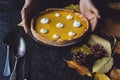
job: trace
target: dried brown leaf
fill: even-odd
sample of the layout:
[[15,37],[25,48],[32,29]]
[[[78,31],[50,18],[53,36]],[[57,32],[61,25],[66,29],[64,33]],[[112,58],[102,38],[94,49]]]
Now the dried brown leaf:
[[120,69],[114,69],[110,72],[110,76],[111,80],[120,80]]
[[116,45],[114,49],[114,52],[118,54],[120,54],[120,41],[117,41]]
[[81,75],[83,75],[92,76],[90,72],[87,67],[83,66],[72,60],[68,61],[66,61],[69,67],[74,69]]
[[120,2],[113,2],[115,3],[110,3],[108,4],[110,8],[112,8],[116,10],[120,10]]
[[94,80],[110,80],[110,78],[104,74],[103,73],[99,73],[97,72],[94,77]]

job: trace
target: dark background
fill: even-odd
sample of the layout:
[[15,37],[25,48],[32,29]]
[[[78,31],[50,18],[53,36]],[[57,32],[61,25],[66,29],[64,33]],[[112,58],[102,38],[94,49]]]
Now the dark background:
[[[17,34],[19,34],[25,38],[27,45],[27,49],[26,54],[27,58],[31,60],[31,64],[28,66],[31,66],[29,71],[31,75],[28,77],[31,77],[31,80],[67,80],[92,80],[92,78],[84,78],[78,75],[76,71],[69,68],[68,67],[63,59],[63,57],[68,58],[72,57],[71,56],[70,49],[72,47],[68,47],[60,48],[50,47],[39,44],[32,39],[32,38],[25,34],[23,29],[15,26],[12,26],[17,24],[22,21],[21,20],[20,10],[21,10],[24,3],[24,0],[0,0],[0,80],[8,80],[9,77],[4,77],[3,74],[4,67],[5,63],[6,55],[6,46],[7,45],[3,44],[3,40],[7,33],[12,31],[16,31],[16,30],[18,31],[14,33]],[[56,1],[51,0],[54,2],[51,2],[53,4],[54,3],[54,5],[49,4],[49,6],[56,6],[61,7],[61,4],[65,6],[69,5],[71,3],[78,3],[77,1],[71,0],[54,0]],[[16,80],[23,80],[23,59],[22,57],[19,61],[18,68],[18,79]],[[11,71],[13,69],[14,59],[11,51],[10,56]],[[120,20],[119,17],[111,17],[116,20]],[[47,0],[43,0],[45,4],[48,4],[50,0],[46,3]],[[109,19],[113,13],[109,16],[108,15]],[[10,43],[12,49],[12,42],[11,44]],[[55,4],[58,2],[60,4]],[[40,5],[43,6],[44,6],[44,4]],[[112,15],[115,16],[117,15]],[[103,7],[105,7],[104,5]]]

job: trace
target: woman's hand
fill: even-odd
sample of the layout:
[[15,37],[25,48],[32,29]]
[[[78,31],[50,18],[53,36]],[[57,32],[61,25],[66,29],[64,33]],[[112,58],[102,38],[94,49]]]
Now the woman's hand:
[[29,31],[30,26],[31,24],[31,20],[33,17],[38,11],[37,5],[39,5],[38,1],[40,0],[25,0],[25,3],[21,11],[22,20],[22,24],[26,33],[30,32]]
[[91,1],[92,0],[80,0],[79,4],[80,6],[80,11],[88,20],[91,26],[92,31],[94,31],[95,30],[98,19],[99,18],[100,18],[99,12],[98,11],[95,7]]

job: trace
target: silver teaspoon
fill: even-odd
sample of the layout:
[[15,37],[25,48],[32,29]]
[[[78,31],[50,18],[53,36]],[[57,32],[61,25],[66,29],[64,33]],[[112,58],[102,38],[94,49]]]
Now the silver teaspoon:
[[21,37],[19,38],[15,41],[14,47],[13,45],[13,55],[16,60],[15,61],[13,72],[11,74],[9,80],[16,80],[16,75],[17,75],[16,71],[17,63],[18,63],[18,59],[24,56],[25,54],[26,49],[26,45],[25,40]]
[[9,57],[9,45],[7,45],[7,53],[5,66],[3,74],[5,76],[9,76],[11,72],[10,70]]
[[5,76],[9,76],[11,72],[10,67],[9,59],[10,51],[10,44],[12,40],[11,39],[11,35],[12,35],[10,31],[5,37],[3,40],[3,42],[6,46],[7,50],[6,48],[7,51],[6,60],[3,74]]

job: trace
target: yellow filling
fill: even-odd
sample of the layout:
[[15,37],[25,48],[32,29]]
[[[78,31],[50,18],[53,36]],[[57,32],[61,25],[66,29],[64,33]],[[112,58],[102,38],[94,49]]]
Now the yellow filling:
[[[46,13],[45,13],[38,17],[35,28],[36,31],[43,36],[44,36],[48,39],[50,40],[54,40],[53,36],[54,34],[58,34],[59,35],[61,40],[69,40],[74,38],[83,34],[87,26],[86,22],[83,20],[78,16],[71,12],[72,13],[65,11],[61,11],[57,10],[59,11],[50,11]],[[82,24],[81,27],[77,28],[74,27],[73,24],[76,19],[78,21]],[[39,21],[44,18],[47,18],[51,21],[47,24],[43,24]],[[41,32],[39,31],[43,28],[48,29],[49,32],[46,34],[39,33]],[[61,28],[56,27],[57,22],[58,23],[62,23],[65,25],[63,26],[65,27]],[[74,36],[70,36],[67,34],[71,31],[76,33],[76,35]],[[67,17],[68,15],[72,15],[73,17],[73,19],[71,20],[66,19],[66,15]],[[58,13],[62,16],[59,17],[56,17],[55,14]]]

